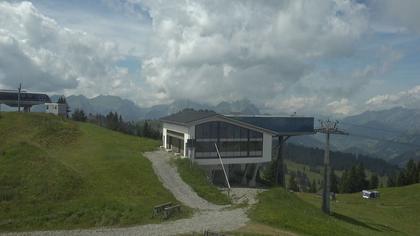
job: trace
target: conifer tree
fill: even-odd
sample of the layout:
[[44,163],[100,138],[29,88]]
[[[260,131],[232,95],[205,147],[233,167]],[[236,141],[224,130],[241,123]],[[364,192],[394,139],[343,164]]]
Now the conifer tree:
[[407,163],[406,165],[405,176],[406,185],[413,184],[417,182],[417,180],[418,174],[416,165],[414,161],[415,160],[410,159]]
[[143,136],[145,137],[149,137],[150,135],[150,130],[149,125],[147,121],[144,121],[143,130]]
[[66,118],[70,117],[69,116],[70,111],[70,107],[67,102],[65,96],[60,96],[57,102],[59,104],[66,104]]
[[396,186],[405,186],[407,183],[407,181],[404,171],[400,171],[398,176],[397,178],[397,182]]
[[317,185],[315,180],[314,179],[310,185],[309,192],[314,193],[318,192],[317,191]]
[[71,119],[77,121],[85,122],[87,119],[87,117],[82,109],[75,109],[72,115]]
[[339,192],[341,193],[345,193],[349,192],[350,185],[349,182],[349,172],[348,170],[344,170],[344,171],[341,177],[341,180],[339,188]]
[[418,161],[417,164],[417,183],[420,183],[420,161]]
[[346,192],[349,193],[356,192],[358,191],[359,183],[359,179],[357,175],[357,170],[356,166],[352,166],[352,168],[350,170],[348,178],[348,188]]
[[372,174],[369,182],[369,189],[374,189],[378,188],[379,183],[379,179],[377,175],[378,174]]
[[387,187],[396,187],[397,185],[397,178],[395,174],[391,174],[393,175],[389,175],[387,181]]
[[295,175],[291,175],[289,179],[288,189],[294,191],[294,192],[298,192],[299,190],[299,188],[296,182]]
[[336,175],[334,170],[332,168],[330,175],[330,191],[336,193],[340,192],[339,191],[338,186],[338,179]]
[[357,167],[356,172],[356,186],[354,192],[360,191],[364,189],[368,188],[368,180],[367,182],[366,177],[365,170],[363,164],[359,164]]

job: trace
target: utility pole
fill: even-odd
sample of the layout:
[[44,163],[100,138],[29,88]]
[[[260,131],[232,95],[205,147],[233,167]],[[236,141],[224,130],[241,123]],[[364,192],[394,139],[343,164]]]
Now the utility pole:
[[326,134],[326,142],[324,154],[324,169],[323,184],[322,207],[322,211],[327,214],[330,214],[330,190],[331,186],[330,177],[331,170],[330,163],[330,134],[348,135],[348,133],[338,129],[338,121],[332,121],[328,119],[324,121],[320,120],[321,128],[315,130],[318,132]]
[[21,94],[21,90],[22,86],[20,82],[18,89],[18,112],[20,112],[20,106]]

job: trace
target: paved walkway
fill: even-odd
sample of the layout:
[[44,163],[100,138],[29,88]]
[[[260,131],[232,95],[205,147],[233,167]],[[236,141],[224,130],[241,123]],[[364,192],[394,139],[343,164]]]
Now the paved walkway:
[[[169,164],[169,156],[167,152],[160,151],[144,153],[145,155],[152,163],[154,171],[158,176],[164,187],[171,191],[176,198],[185,205],[199,210],[190,218],[167,222],[160,224],[151,224],[132,227],[118,228],[105,228],[99,229],[77,230],[47,231],[42,231],[23,233],[10,233],[5,235],[15,236],[32,235],[65,235],[76,236],[116,235],[126,235],[165,236],[181,234],[186,234],[194,232],[202,232],[207,229],[215,231],[231,231],[239,228],[245,225],[249,220],[246,214],[246,209],[242,208],[234,209],[222,209],[226,207],[213,204],[199,197],[180,177],[175,168]],[[239,193],[242,195],[245,191],[238,189]],[[250,191],[258,191],[256,190],[247,190]],[[256,194],[254,193],[251,198]]]

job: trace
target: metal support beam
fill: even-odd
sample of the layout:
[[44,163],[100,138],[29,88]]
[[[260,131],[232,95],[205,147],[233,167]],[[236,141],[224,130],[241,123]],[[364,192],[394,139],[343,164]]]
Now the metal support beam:
[[323,190],[322,207],[322,211],[325,213],[330,214],[330,191],[331,187],[330,174],[331,170],[330,163],[330,133],[326,133],[326,142],[324,154],[324,174],[323,178],[324,184]]
[[21,94],[21,89],[22,87],[20,82],[18,89],[18,112],[20,112],[20,108]]
[[258,163],[256,164],[255,165],[254,171],[252,177],[252,178],[249,183],[249,186],[252,187],[256,187],[256,178],[258,171],[259,167],[259,163]]
[[331,214],[330,203],[330,175],[331,171],[330,162],[330,134],[348,135],[348,133],[338,129],[338,121],[335,121],[328,120],[324,121],[320,121],[321,127],[321,128],[315,130],[318,132],[326,134],[326,141],[324,155],[324,167],[323,186],[322,211],[327,214]]
[[214,143],[217,154],[219,158],[220,163],[225,176],[226,183],[228,188],[228,195],[230,192],[231,187],[230,184],[229,179],[226,171],[221,157],[218,147],[216,143]]
[[249,165],[247,164],[245,164],[245,168],[243,176],[241,182],[242,185],[246,185],[247,183],[247,175],[249,167]]
[[275,177],[276,185],[278,185],[282,187],[286,187],[285,180],[285,169],[284,160],[285,152],[285,146],[284,146],[286,142],[290,137],[291,136],[278,136],[278,140],[279,142],[277,155],[276,168],[276,172]]

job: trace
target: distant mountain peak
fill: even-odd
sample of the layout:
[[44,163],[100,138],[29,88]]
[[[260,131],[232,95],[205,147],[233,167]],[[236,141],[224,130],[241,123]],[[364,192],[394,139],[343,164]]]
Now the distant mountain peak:
[[91,113],[92,114],[106,114],[111,111],[116,112],[122,115],[123,119],[129,120],[155,119],[178,112],[186,108],[189,108],[197,110],[212,110],[219,113],[228,114],[246,114],[253,115],[260,114],[259,110],[249,99],[245,99],[228,102],[229,101],[224,101],[215,106],[196,102],[188,99],[178,99],[169,104],[161,104],[147,108],[143,108],[135,104],[133,101],[116,96],[110,95],[100,95],[92,98],[88,98],[82,95],[72,95],[67,97],[67,101],[72,109],[83,109],[87,114]]

